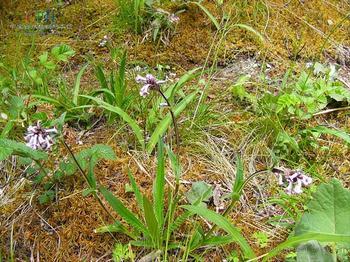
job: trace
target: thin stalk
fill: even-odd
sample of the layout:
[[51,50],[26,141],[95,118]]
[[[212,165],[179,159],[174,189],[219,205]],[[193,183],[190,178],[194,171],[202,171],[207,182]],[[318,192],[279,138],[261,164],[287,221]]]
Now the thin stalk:
[[174,124],[174,129],[176,140],[176,144],[179,148],[179,135],[178,131],[177,122],[173,111],[169,101],[162,91],[159,88],[158,91],[163,98],[166,102],[169,108],[170,113],[172,118],[173,126]]
[[[89,182],[88,178],[81,166],[74,155],[73,151],[72,150],[65,141],[66,140],[62,139],[62,142],[65,147],[68,151],[77,167],[78,167],[78,169],[88,184],[90,188],[91,186]],[[114,220],[115,220],[114,216],[111,214],[103,203],[101,199],[97,194],[98,193],[94,192],[94,196],[97,200],[100,205],[109,216]]]

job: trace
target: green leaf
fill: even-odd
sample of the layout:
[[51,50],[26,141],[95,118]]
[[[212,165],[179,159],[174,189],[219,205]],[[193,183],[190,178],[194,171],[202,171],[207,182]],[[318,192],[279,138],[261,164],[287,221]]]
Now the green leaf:
[[254,34],[254,35],[258,37],[258,38],[261,42],[265,42],[264,38],[261,33],[260,33],[257,31],[252,27],[248,25],[244,24],[235,24],[231,26],[234,27],[238,27],[246,30],[247,31],[248,31]]
[[156,177],[153,188],[153,193],[154,211],[160,228],[162,228],[164,221],[164,214],[163,216],[164,208],[164,198],[165,176],[165,169],[164,150],[164,146],[162,140],[160,139],[158,143],[157,162],[157,170]]
[[192,186],[191,190],[190,190],[185,194],[187,199],[191,204],[208,201],[213,194],[213,192],[212,187],[205,182],[203,181],[193,182]]
[[67,62],[68,60],[68,58],[72,57],[75,53],[75,51],[69,46],[65,44],[61,44],[63,45],[58,45],[52,48],[51,53],[54,58],[59,61]]
[[155,246],[159,243],[159,233],[160,231],[159,224],[157,221],[156,215],[153,208],[151,203],[146,196],[143,196],[144,214],[146,223],[150,234],[152,239]]
[[83,66],[80,70],[78,74],[74,85],[73,94],[73,101],[74,105],[78,106],[78,100],[80,85],[81,78],[88,65],[89,64],[87,64]]
[[16,155],[24,157],[28,157],[34,160],[43,160],[47,159],[48,155],[44,152],[39,150],[34,150],[23,143],[22,143],[7,139],[0,139],[0,161],[5,160],[8,156],[13,155],[11,154]]
[[13,149],[11,148],[9,148],[2,146],[1,139],[0,142],[0,161],[6,160],[8,157],[12,155],[13,151]]
[[220,25],[216,18],[210,13],[210,11],[199,2],[190,2],[194,4],[195,4],[201,8],[203,12],[207,15],[215,26],[218,31],[220,29]]
[[[171,124],[172,122],[171,115],[169,112],[164,118],[157,126],[154,131],[147,145],[146,149],[149,154],[152,152],[160,137],[164,136],[163,135]],[[177,117],[187,106],[195,97],[197,93],[197,90],[182,100],[173,110],[175,117]]]
[[236,173],[235,180],[233,188],[233,193],[238,193],[236,194],[240,195],[243,188],[242,188],[244,181],[244,175],[243,164],[241,159],[239,155],[237,155],[236,166]]
[[28,71],[28,73],[30,77],[34,82],[34,83],[38,85],[42,85],[43,84],[43,80],[39,75],[37,71],[38,70],[32,69]]
[[129,169],[128,171],[128,176],[134,193],[136,198],[137,203],[140,209],[143,210],[143,197],[137,185],[135,180],[130,171]]
[[217,226],[225,231],[231,235],[233,241],[236,241],[240,246],[246,258],[254,258],[255,256],[254,252],[251,248],[246,240],[241,234],[237,228],[232,224],[231,224],[229,220],[221,215],[214,212],[214,211],[198,206],[188,205],[183,206],[183,207],[191,212],[203,217],[204,218],[209,221],[216,224]]
[[90,96],[85,95],[81,95],[79,96],[84,97],[90,99],[94,101],[101,107],[111,112],[117,113],[125,122],[127,122],[134,132],[139,142],[143,147],[144,145],[143,132],[142,130],[136,122],[136,121],[132,119],[129,115],[120,108],[116,106],[113,106],[105,102],[100,99]]
[[319,186],[311,201],[309,202],[307,212],[302,217],[295,229],[295,235],[279,245],[275,249],[271,250],[265,260],[276,255],[282,250],[310,240],[316,240],[322,242],[350,242],[350,229],[349,225],[350,217],[350,209],[347,207],[350,202],[350,190],[344,188],[337,179],[333,179],[327,184],[323,184]]
[[311,240],[304,244],[299,245],[297,249],[297,262],[304,262],[308,261],[313,262],[311,261],[324,262],[334,262],[332,256],[325,248],[320,245],[317,241]]
[[125,227],[118,221],[117,221],[114,223],[109,225],[103,226],[100,227],[94,230],[95,233],[99,233],[116,232],[120,232],[124,233],[124,231],[126,231]]
[[321,233],[317,233],[309,232],[311,233],[306,233],[301,235],[292,237],[287,240],[276,247],[270,251],[264,259],[263,261],[267,261],[268,259],[277,255],[281,253],[282,250],[286,249],[311,240],[316,240],[322,242],[350,242],[350,236],[345,235],[331,234]]
[[350,200],[350,190],[344,188],[337,179],[332,179],[329,184],[323,184],[319,186],[311,201],[308,203],[308,211],[302,216],[301,220],[297,225],[295,231],[296,236],[311,232],[313,233],[332,234],[345,235],[350,237],[350,229],[349,225],[350,217],[350,210],[349,206]]
[[346,142],[350,144],[350,135],[345,132],[341,130],[339,130],[328,128],[324,126],[318,126],[313,128],[312,127],[311,131],[323,134],[328,134],[336,136],[342,139]]
[[145,236],[149,236],[149,232],[148,230],[135,215],[124,206],[122,202],[118,199],[109,191],[105,188],[101,186],[99,190],[104,197],[111,206],[126,222],[137,230],[142,232]]
[[41,65],[50,70],[54,70],[56,66],[54,62],[53,61],[49,61],[48,58],[48,52],[44,52],[43,54],[39,56],[39,61]]

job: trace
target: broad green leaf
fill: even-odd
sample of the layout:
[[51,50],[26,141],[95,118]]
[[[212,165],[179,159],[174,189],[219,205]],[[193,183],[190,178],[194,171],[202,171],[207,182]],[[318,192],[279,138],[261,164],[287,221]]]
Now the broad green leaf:
[[246,240],[241,234],[237,228],[232,224],[230,222],[228,219],[218,214],[211,210],[199,206],[187,205],[183,206],[183,207],[191,212],[196,214],[217,225],[217,226],[225,231],[230,234],[233,240],[237,242],[240,246],[242,250],[245,257],[248,258],[254,258],[255,256],[254,252],[251,248]]
[[345,132],[341,130],[339,130],[328,128],[324,126],[318,126],[316,127],[311,129],[311,131],[323,134],[328,134],[336,136],[342,139],[346,142],[350,144],[350,135]]
[[350,217],[350,210],[348,206],[350,202],[350,191],[344,188],[337,179],[333,179],[327,184],[323,184],[319,186],[308,206],[308,210],[302,217],[295,229],[295,235],[279,245],[271,251],[269,253],[265,260],[278,254],[281,250],[312,240],[316,240],[322,242],[350,242],[350,229],[349,225]]
[[344,188],[337,179],[333,179],[327,184],[323,184],[319,186],[311,201],[309,203],[307,212],[302,216],[301,220],[297,225],[295,231],[295,235],[298,236],[309,232],[326,234],[345,235],[350,238],[350,228],[349,224],[350,218],[350,210],[349,206],[350,200],[350,190]]
[[90,99],[94,101],[101,107],[111,112],[117,113],[125,122],[127,122],[134,132],[139,142],[143,147],[144,145],[143,132],[142,130],[136,122],[136,121],[132,119],[129,115],[120,108],[116,106],[111,105],[105,102],[98,98],[90,96],[85,95],[81,95],[79,96],[84,97]]
[[309,232],[311,233],[306,233],[301,235],[292,237],[287,240],[276,247],[270,251],[264,259],[263,261],[267,261],[268,259],[277,255],[283,250],[287,248],[293,247],[311,240],[316,240],[320,242],[350,242],[350,236],[346,235],[331,234],[323,233],[317,233]]
[[34,160],[43,160],[47,159],[48,155],[44,152],[39,150],[34,150],[23,143],[22,143],[7,139],[0,139],[0,161],[5,159],[12,154],[24,157],[28,157]]
[[141,232],[146,236],[149,236],[149,232],[148,230],[135,215],[124,206],[122,202],[118,199],[109,191],[105,188],[101,186],[99,190],[104,197],[111,206],[126,222],[137,230]]
[[164,198],[165,176],[165,169],[164,150],[164,146],[162,140],[160,139],[158,143],[157,162],[157,171],[155,180],[153,188],[153,195],[154,209],[155,215],[157,219],[160,229],[160,231],[163,226],[164,220]]
[[310,261],[310,262],[314,261],[321,262],[334,262],[332,256],[325,248],[320,245],[317,241],[311,240],[304,244],[299,245],[297,249],[297,262],[306,262]]
[[75,53],[75,51],[69,46],[65,44],[61,44],[63,45],[58,45],[52,48],[51,53],[54,58],[59,61],[62,61],[67,62],[68,60],[68,58],[72,57]]
[[192,184],[192,188],[185,194],[188,201],[192,204],[199,202],[208,201],[209,199],[213,194],[213,192],[212,187],[205,182],[203,181],[197,181],[199,182],[195,182]]
[[[165,132],[172,122],[171,115],[169,112],[164,118],[157,126],[152,135],[147,145],[146,149],[149,154],[152,152],[160,137],[162,137]],[[177,117],[187,106],[195,97],[197,93],[197,91],[196,91],[189,95],[185,98],[173,109],[175,117]]]
[[74,87],[73,92],[73,102],[77,107],[79,92],[80,88],[80,84],[81,78],[88,65],[89,64],[87,64],[83,66],[80,70],[77,76]]

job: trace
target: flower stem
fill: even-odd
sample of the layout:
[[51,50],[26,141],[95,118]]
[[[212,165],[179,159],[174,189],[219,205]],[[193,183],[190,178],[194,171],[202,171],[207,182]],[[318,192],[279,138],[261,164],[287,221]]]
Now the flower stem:
[[174,124],[174,129],[176,140],[176,144],[179,148],[179,135],[178,131],[177,122],[173,111],[169,101],[162,91],[159,88],[158,91],[166,102],[169,108],[170,113],[172,118],[173,126]]
[[[74,155],[73,151],[72,150],[68,145],[62,137],[62,142],[65,147],[68,151],[77,167],[78,167],[78,169],[88,184],[90,188],[91,186],[89,180],[83,169],[79,163]],[[94,196],[97,200],[100,205],[109,216],[114,220],[115,220],[114,216],[111,214],[103,203],[101,199],[95,191],[93,194]]]

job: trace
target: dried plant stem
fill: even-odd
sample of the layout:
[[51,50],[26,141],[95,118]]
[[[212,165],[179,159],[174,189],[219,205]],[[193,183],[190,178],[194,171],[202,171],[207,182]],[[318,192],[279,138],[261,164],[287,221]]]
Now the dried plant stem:
[[179,148],[179,142],[180,144],[179,140],[180,140],[179,138],[179,134],[177,124],[176,118],[173,111],[169,101],[162,91],[159,88],[158,91],[163,98],[166,102],[169,108],[170,113],[172,118],[172,123],[173,121],[175,136],[176,140],[176,144]]
[[[87,176],[79,163],[74,155],[74,154],[72,150],[68,145],[62,137],[62,142],[65,147],[68,151],[77,167],[78,167],[79,172],[80,172],[90,187],[90,184]],[[110,213],[104,204],[101,199],[96,192],[93,195],[97,200],[100,205],[110,217],[114,220],[115,220],[114,216]]]

